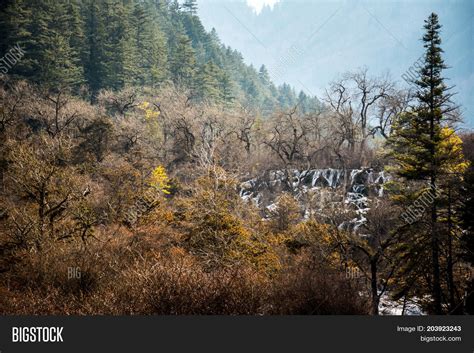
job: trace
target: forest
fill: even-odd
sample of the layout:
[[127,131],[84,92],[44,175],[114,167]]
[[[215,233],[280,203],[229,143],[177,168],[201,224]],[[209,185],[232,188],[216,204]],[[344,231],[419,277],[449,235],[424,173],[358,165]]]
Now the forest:
[[388,75],[373,75],[368,67],[339,74],[319,98],[297,91],[289,84],[276,85],[264,64],[258,69],[246,64],[241,54],[220,41],[216,30],[206,31],[197,14],[197,0],[152,0],[8,0],[0,3],[0,260],[0,313],[27,315],[202,315],[299,315],[472,314],[474,310],[474,133],[462,127],[464,116],[452,99],[457,90],[447,82],[448,66],[443,59],[441,18],[429,12],[418,33],[425,53],[408,89]]

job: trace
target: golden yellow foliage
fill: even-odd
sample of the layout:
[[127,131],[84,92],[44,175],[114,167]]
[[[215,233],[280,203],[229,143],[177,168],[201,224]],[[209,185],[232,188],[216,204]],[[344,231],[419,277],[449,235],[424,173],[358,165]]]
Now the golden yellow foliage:
[[158,166],[153,170],[149,181],[149,185],[154,188],[162,192],[166,195],[170,194],[170,187],[171,189],[169,178],[164,167],[162,166]]
[[139,108],[144,111],[146,120],[151,120],[158,117],[160,114],[160,112],[153,109],[154,108],[148,108],[150,107],[150,103],[146,101],[144,101],[140,106],[139,104]]
[[442,168],[445,173],[456,173],[463,174],[469,166],[469,162],[464,159],[462,142],[461,138],[457,135],[453,129],[449,127],[443,127],[440,132],[440,138],[441,140],[438,146],[437,153],[438,158],[442,159]]
[[241,265],[249,266],[268,274],[273,273],[280,268],[279,258],[267,235],[262,232],[261,234],[246,223],[242,217],[245,207],[235,190],[235,181],[229,176],[216,170],[209,174],[196,180],[189,194],[177,201],[179,211],[175,217],[176,221],[175,225],[179,225],[183,234],[183,244],[191,253],[199,258],[206,266],[213,267]]

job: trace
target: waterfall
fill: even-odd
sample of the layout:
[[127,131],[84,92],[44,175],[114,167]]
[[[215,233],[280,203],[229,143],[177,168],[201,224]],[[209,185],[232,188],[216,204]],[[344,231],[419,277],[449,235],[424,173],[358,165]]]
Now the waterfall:
[[[259,177],[243,181],[240,185],[239,195],[245,202],[251,202],[262,210],[274,208],[276,200],[282,192],[290,192],[300,201],[318,195],[322,202],[326,194],[322,193],[324,189],[330,192],[343,191],[344,195],[343,203],[355,210],[358,217],[339,226],[356,232],[366,221],[365,215],[369,209],[370,198],[383,197],[384,183],[389,180],[389,176],[382,171],[377,172],[370,168],[364,168],[348,170],[329,168],[324,169],[294,170],[286,172],[282,170],[272,170]],[[310,209],[305,205],[302,209],[306,218],[319,211],[316,209]],[[349,180],[349,185],[344,185],[343,180]]]

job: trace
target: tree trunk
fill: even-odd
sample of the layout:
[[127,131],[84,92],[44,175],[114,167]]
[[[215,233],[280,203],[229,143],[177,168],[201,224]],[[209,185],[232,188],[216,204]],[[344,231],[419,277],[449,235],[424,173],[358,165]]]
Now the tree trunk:
[[431,159],[430,186],[430,191],[434,199],[432,203],[431,212],[431,230],[432,264],[433,286],[432,292],[434,308],[434,312],[438,315],[442,314],[441,299],[440,269],[439,260],[439,245],[437,225],[437,198],[436,188],[437,176],[435,150],[435,126],[436,116],[434,102],[433,68],[431,68],[430,78],[431,80],[430,95],[431,99],[430,106],[430,143],[431,141],[430,150]]
[[370,263],[371,271],[371,283],[372,305],[372,315],[378,315],[379,313],[379,299],[377,285],[377,259],[371,259]]
[[451,188],[449,185],[448,190],[448,240],[448,245],[447,268],[447,275],[449,291],[449,297],[450,311],[454,310],[456,306],[455,299],[455,289],[453,271],[453,266],[452,243],[452,221]]
[[431,236],[432,258],[432,264],[433,286],[432,292],[433,298],[434,309],[434,313],[438,315],[442,314],[441,299],[440,269],[439,260],[439,245],[437,225],[437,201],[435,181],[436,181],[434,176],[432,176],[430,185],[432,194],[434,198],[431,209]]

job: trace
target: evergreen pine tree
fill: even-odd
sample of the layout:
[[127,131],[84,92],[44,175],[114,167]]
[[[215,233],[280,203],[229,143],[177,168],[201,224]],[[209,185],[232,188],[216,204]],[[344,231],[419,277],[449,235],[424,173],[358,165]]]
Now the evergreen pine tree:
[[114,89],[120,89],[128,85],[136,84],[138,71],[136,57],[137,52],[133,39],[130,21],[132,11],[132,7],[131,3],[125,2],[106,1],[104,8],[105,12],[104,14],[106,19],[105,26],[107,35],[106,52],[106,77],[105,86]]
[[194,82],[195,70],[195,53],[191,45],[191,41],[187,35],[183,33],[176,33],[175,42],[170,42],[169,67],[170,75],[173,82],[188,87],[192,87]]
[[259,74],[260,82],[261,82],[263,86],[268,86],[271,82],[268,71],[265,66],[266,65],[262,65],[259,70]]
[[153,8],[145,3],[135,3],[131,23],[137,63],[137,79],[135,83],[144,86],[154,86],[163,81],[166,77],[166,45],[165,38],[157,23],[154,23]]
[[235,87],[234,83],[227,70],[222,70],[221,74],[220,83],[221,99],[226,106],[230,106],[234,100],[235,98],[235,92],[234,94]]
[[[32,33],[31,34],[32,11],[27,0],[13,0],[9,3],[6,2],[1,4],[0,17],[0,33],[2,34],[0,37],[0,53],[6,53],[13,46],[18,44],[21,48],[26,49],[31,47]],[[15,66],[14,70],[9,71],[9,73],[17,72],[24,75],[31,72],[31,66],[32,60],[27,57]]]
[[84,3],[82,12],[85,19],[86,37],[86,48],[87,46],[84,62],[84,72],[87,83],[91,92],[91,101],[93,102],[99,91],[101,89],[105,87],[106,73],[106,42],[107,38],[105,24],[105,18],[99,3],[93,0],[88,0]]
[[47,87],[56,89],[77,87],[82,82],[83,78],[79,54],[71,45],[72,32],[70,24],[77,19],[78,14],[70,12],[66,3],[50,1],[35,2],[31,1],[14,0],[2,15],[1,24],[5,27],[7,43],[2,41],[2,45],[7,47],[18,44],[27,55],[15,65],[9,73],[24,76],[35,82]]
[[[68,29],[69,45],[72,51],[74,51],[74,57],[76,60],[75,64],[80,67],[82,77],[84,74],[84,68],[83,66],[86,60],[87,56],[87,49],[85,31],[85,25],[84,20],[81,13],[80,2],[77,0],[70,0],[66,5],[66,9],[68,17],[69,24]],[[80,81],[84,81],[83,76]]]
[[184,10],[193,15],[196,15],[197,13],[198,6],[197,4],[197,0],[185,0],[182,6],[183,6]]
[[439,33],[441,26],[438,22],[438,16],[433,13],[429,17],[424,26],[426,32],[423,38],[425,50],[424,63],[419,72],[419,78],[414,82],[417,87],[416,96],[418,103],[411,111],[400,116],[394,126],[394,130],[389,142],[391,147],[394,166],[393,170],[396,175],[407,182],[412,182],[410,188],[402,187],[395,194],[395,199],[404,203],[407,207],[417,199],[422,193],[428,192],[432,201],[422,219],[417,224],[402,228],[414,232],[404,248],[410,255],[410,263],[419,264],[425,253],[431,261],[429,265],[431,276],[430,280],[434,314],[442,314],[442,295],[440,261],[441,232],[439,215],[440,211],[440,196],[441,179],[445,173],[444,168],[456,158],[443,149],[443,144],[450,138],[449,134],[443,134],[443,128],[448,128],[451,122],[449,115],[453,108],[450,101],[451,96],[442,76],[442,70],[446,68],[442,57],[441,40]]
[[198,94],[200,98],[216,102],[221,100],[220,80],[222,76],[221,70],[212,62],[207,62],[198,73],[197,82],[197,88]]
[[35,36],[35,44],[31,54],[36,58],[37,64],[33,79],[37,82],[50,88],[57,89],[75,87],[82,83],[83,78],[79,55],[77,51],[71,47],[71,40],[72,34],[69,27],[72,20],[64,2],[45,1],[38,4],[34,14],[34,27],[37,32],[33,32]]

